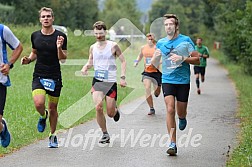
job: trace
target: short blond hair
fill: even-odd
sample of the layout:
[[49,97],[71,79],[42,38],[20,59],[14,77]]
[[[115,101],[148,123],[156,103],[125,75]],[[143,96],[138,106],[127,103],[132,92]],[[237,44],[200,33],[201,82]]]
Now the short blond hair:
[[52,17],[54,17],[54,14],[52,9],[47,7],[43,7],[39,10],[38,14],[39,12],[39,17],[40,17],[42,12],[45,11],[50,12]]

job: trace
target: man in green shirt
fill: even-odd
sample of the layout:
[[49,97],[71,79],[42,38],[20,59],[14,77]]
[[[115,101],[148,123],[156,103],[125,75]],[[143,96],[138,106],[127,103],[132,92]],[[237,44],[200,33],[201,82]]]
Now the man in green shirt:
[[200,82],[199,77],[201,77],[201,82],[204,82],[205,78],[205,71],[207,64],[207,58],[209,58],[209,52],[207,47],[202,44],[202,38],[197,38],[196,43],[196,48],[195,46],[196,50],[200,53],[200,65],[195,65],[194,68],[194,73],[196,77],[196,81],[197,91],[198,94],[201,94],[200,86]]

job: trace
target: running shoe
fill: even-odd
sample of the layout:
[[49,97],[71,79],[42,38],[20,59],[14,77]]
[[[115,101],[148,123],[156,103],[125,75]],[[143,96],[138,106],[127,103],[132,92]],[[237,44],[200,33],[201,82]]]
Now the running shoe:
[[7,123],[5,119],[3,117],[2,119],[2,123],[4,126],[4,127],[1,133],[0,134],[1,144],[4,148],[8,147],[9,143],[10,145],[11,136],[9,132],[7,127]]
[[179,128],[180,130],[184,130],[186,128],[187,122],[186,118],[179,118]]
[[120,113],[118,108],[116,108],[117,112],[113,118],[115,122],[119,121],[120,117]]
[[110,143],[110,137],[108,133],[105,134],[104,133],[102,137],[99,142],[100,143],[105,144],[106,143]]
[[48,116],[48,112],[49,111],[45,110],[46,114],[46,118],[43,118],[40,116],[37,126],[38,131],[40,132],[44,132],[44,131],[46,127],[46,120]]
[[48,147],[51,148],[58,148],[58,144],[57,137],[56,135],[51,135],[49,138],[49,142]]
[[155,109],[154,108],[150,108],[150,110],[148,114],[149,115],[154,115],[155,113]]
[[200,96],[201,92],[201,91],[198,87],[197,92]]
[[177,148],[175,143],[173,142],[171,142],[169,146],[167,151],[165,152],[171,156],[175,156],[177,153]]

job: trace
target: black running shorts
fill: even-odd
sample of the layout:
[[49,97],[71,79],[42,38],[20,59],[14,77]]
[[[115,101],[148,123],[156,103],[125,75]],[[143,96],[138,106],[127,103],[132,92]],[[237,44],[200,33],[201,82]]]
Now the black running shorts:
[[194,66],[194,74],[201,74],[203,77],[205,74],[205,68],[207,67]]
[[189,92],[190,88],[190,84],[176,84],[162,83],[162,88],[164,96],[165,97],[170,95],[174,96],[177,100],[177,101],[184,102],[188,102]]
[[41,89],[45,90],[48,95],[55,97],[59,97],[61,92],[62,86],[62,81],[60,79],[56,80],[54,80],[55,84],[55,88],[54,91],[52,91],[46,90],[40,82],[40,78],[39,77],[35,77],[34,79],[33,77],[32,86],[32,91],[34,91],[36,89]]
[[4,110],[6,99],[7,91],[7,87],[0,83],[0,115],[4,116],[3,115]]
[[142,81],[147,78],[148,79],[149,79],[155,84],[159,86],[161,86],[161,81],[162,73],[160,71],[156,72],[150,73],[144,71],[142,74],[143,76],[142,77]]
[[92,92],[97,91],[102,91],[104,95],[108,96],[112,98],[116,98],[114,99],[117,100],[117,83],[115,82],[105,82],[98,80],[95,78],[93,78],[92,85]]

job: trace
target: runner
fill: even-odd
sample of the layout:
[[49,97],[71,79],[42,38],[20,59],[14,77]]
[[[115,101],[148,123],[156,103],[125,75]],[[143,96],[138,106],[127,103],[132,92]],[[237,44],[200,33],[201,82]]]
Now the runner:
[[117,73],[116,58],[118,57],[121,63],[121,72],[120,83],[121,87],[126,87],[126,79],[125,75],[126,69],[126,62],[124,57],[119,47],[116,43],[105,38],[107,29],[105,23],[101,21],[97,21],[93,26],[94,30],[94,34],[96,38],[96,43],[90,46],[89,55],[89,59],[87,63],[83,66],[82,71],[83,75],[87,75],[87,70],[94,66],[95,74],[92,84],[92,92],[93,100],[95,104],[96,111],[97,121],[103,133],[100,143],[110,143],[110,137],[108,133],[106,125],[106,120],[103,111],[104,111],[103,106],[103,102],[105,98],[107,114],[110,118],[114,118],[115,123],[120,119],[120,112],[116,106],[117,94],[117,85],[116,81]]
[[144,84],[145,88],[145,92],[146,100],[148,104],[150,109],[148,115],[152,115],[156,113],[155,112],[152,95],[151,92],[151,84],[153,84],[154,91],[154,95],[157,97],[159,96],[161,88],[161,75],[162,75],[158,68],[155,68],[155,66],[151,65],[151,58],[153,57],[156,47],[156,43],[155,39],[154,34],[149,33],[146,35],[147,39],[147,44],[141,47],[141,49],[140,53],[134,63],[135,68],[141,60],[143,57],[144,59],[144,71],[142,74],[142,80]]
[[201,82],[203,83],[205,80],[205,74],[207,63],[207,58],[209,58],[209,52],[207,47],[202,44],[202,38],[197,38],[196,42],[197,46],[196,44],[196,49],[200,54],[200,65],[194,65],[194,72],[196,79],[197,93],[200,94],[201,94],[200,84],[199,77],[201,77]]
[[[35,66],[33,76],[32,87],[32,91],[33,99],[35,106],[36,110],[39,112],[40,116],[38,123],[37,128],[39,132],[44,132],[46,125],[46,121],[49,116],[50,127],[49,142],[48,148],[58,148],[58,143],[56,135],[56,129],[58,118],[58,113],[57,108],[62,86],[62,80],[60,67],[59,60],[63,62],[67,57],[67,38],[65,34],[59,31],[54,29],[52,25],[54,20],[53,10],[50,8],[44,7],[43,6],[39,12],[39,20],[42,25],[42,29],[38,31],[33,32],[31,36],[32,50],[29,57],[23,57],[20,64],[29,64],[37,59]],[[48,94],[48,110],[45,106],[45,102],[46,94]]]
[[162,56],[162,87],[167,113],[166,121],[167,125],[168,133],[170,136],[171,142],[166,153],[170,155],[177,155],[176,136],[176,124],[175,117],[176,111],[179,118],[179,129],[183,131],[186,127],[187,123],[186,117],[187,113],[187,107],[189,95],[190,85],[190,64],[199,64],[199,58],[198,53],[195,49],[192,40],[187,36],[183,35],[179,33],[179,22],[177,16],[173,14],[166,14],[163,16],[165,29],[167,36],[159,40],[156,45],[157,49],[153,58],[151,61],[153,65],[157,66],[160,60],[159,60]]
[[[7,92],[7,87],[11,85],[9,75],[10,71],[13,67],[13,63],[14,64],[21,54],[23,50],[22,44],[20,42],[10,29],[6,25],[0,24],[0,46],[1,50],[0,55],[0,102],[0,142],[3,147],[8,147],[10,143],[11,139],[11,136],[8,130],[6,121],[3,117],[6,100]],[[13,50],[12,55],[9,61],[8,60],[7,50],[6,43]]]

